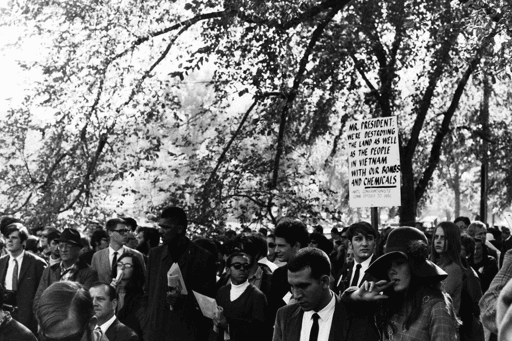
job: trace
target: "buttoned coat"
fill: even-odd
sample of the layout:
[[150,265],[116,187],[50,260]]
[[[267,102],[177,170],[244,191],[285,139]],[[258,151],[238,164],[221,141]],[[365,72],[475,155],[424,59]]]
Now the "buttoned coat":
[[[109,248],[105,248],[94,253],[91,264],[92,268],[96,270],[98,274],[99,281],[110,284],[112,280],[111,273],[112,273],[111,264],[109,257]],[[143,267],[144,273],[146,272],[146,267],[143,255],[138,251],[134,249],[124,246],[125,250],[124,251],[132,254],[139,259]]]
[[216,257],[209,252],[193,243],[187,238],[183,238],[184,252],[177,261],[183,276],[188,291],[188,295],[180,299],[171,310],[166,300],[166,294],[168,290],[167,281],[167,272],[175,261],[169,252],[166,244],[151,249],[149,255],[146,280],[146,288],[143,300],[143,307],[147,320],[142,321],[144,333],[144,340],[149,341],[157,340],[162,341],[188,341],[205,340],[213,326],[211,320],[203,316],[192,291],[211,297],[215,297],[216,266],[215,265]]
[[[38,286],[44,270],[47,264],[43,259],[28,252],[25,252],[22,261],[18,279],[18,284],[16,296],[18,310],[13,315],[17,320],[31,330],[32,333],[37,333],[37,322],[32,307],[33,301],[37,291]],[[4,286],[10,255],[5,255],[0,258],[0,283]]]
[[[335,294],[335,308],[330,331],[328,341],[375,341],[379,340],[379,334],[376,326],[368,314],[366,317],[354,316],[349,313],[350,307]],[[285,306],[278,310],[274,327],[273,341],[300,341],[300,337],[304,312],[298,303]]]

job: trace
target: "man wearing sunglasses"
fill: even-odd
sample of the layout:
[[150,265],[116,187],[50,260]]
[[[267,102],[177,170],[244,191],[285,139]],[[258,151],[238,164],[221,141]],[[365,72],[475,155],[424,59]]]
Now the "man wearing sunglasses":
[[265,315],[267,304],[265,294],[248,281],[249,273],[252,267],[251,257],[244,253],[234,253],[228,257],[226,266],[231,282],[220,289],[216,297],[216,302],[223,309],[221,314],[214,320],[214,324],[219,328],[219,332],[228,333],[231,340],[236,340],[255,341],[264,339],[261,334],[265,329]]
[[98,251],[93,255],[91,265],[98,273],[99,281],[101,282],[110,283],[117,277],[117,259],[126,252],[130,252],[141,261],[142,266],[145,274],[146,269],[143,255],[138,251],[126,246],[128,239],[128,234],[129,230],[127,222],[120,218],[114,218],[107,221],[106,228],[110,238],[109,247],[105,249]]
[[76,281],[88,289],[93,283],[98,281],[98,273],[84,261],[79,259],[80,251],[82,247],[79,231],[66,227],[58,239],[58,248],[60,252],[61,262],[48,267],[44,269],[34,300],[33,308],[35,312],[38,307],[40,298],[44,291],[51,285],[56,282],[65,281]]

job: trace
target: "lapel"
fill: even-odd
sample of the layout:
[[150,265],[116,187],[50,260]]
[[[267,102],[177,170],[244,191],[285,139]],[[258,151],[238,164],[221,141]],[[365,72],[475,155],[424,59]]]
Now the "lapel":
[[334,313],[328,340],[331,341],[339,341],[347,339],[348,325],[349,320],[346,311],[340,298],[336,294],[335,296],[336,301]]
[[290,317],[290,319],[282,322],[288,325],[287,332],[289,334],[289,338],[287,338],[287,340],[292,341],[299,341],[300,339],[301,327],[302,329],[303,310],[297,304],[297,307]]
[[343,288],[343,290],[349,287],[350,285],[350,280],[354,263],[352,260],[352,262],[348,263],[342,271],[342,273],[339,280],[338,279],[337,288],[339,289]]
[[110,262],[109,257],[109,247],[106,248],[100,251],[103,254],[100,254],[101,262],[100,260],[100,265],[104,268],[102,272],[108,274],[110,277],[111,275],[111,271],[112,271]]
[[[363,277],[360,283],[362,284],[366,279],[366,281],[370,280],[373,280],[373,277],[371,276],[366,272],[365,272]],[[373,255],[371,256],[370,265],[374,262],[376,257]]]
[[5,284],[5,279],[8,266],[9,255],[6,255],[0,258],[0,284],[3,285]]
[[26,250],[23,257],[23,258],[19,276],[18,279],[18,283],[22,280],[24,276],[32,262],[31,254],[30,256]]
[[[101,340],[104,341],[110,340],[111,341],[115,339],[117,334],[118,334],[119,324],[119,322],[117,318],[116,318],[112,324],[107,330]],[[106,339],[105,340],[105,335],[108,338]]]

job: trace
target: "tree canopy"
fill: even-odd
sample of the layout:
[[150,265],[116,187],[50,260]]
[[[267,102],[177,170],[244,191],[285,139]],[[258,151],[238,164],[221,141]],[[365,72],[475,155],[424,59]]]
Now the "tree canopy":
[[[399,211],[402,224],[414,221],[436,177],[449,181],[446,172],[435,172],[459,163],[462,169],[480,158],[482,141],[495,141],[487,152],[507,158],[510,138],[508,107],[510,75],[510,10],[498,1],[390,1],[304,0],[296,2],[228,0],[221,3],[210,1],[36,1],[10,2],[1,9],[0,28],[8,38],[2,52],[15,60],[20,70],[16,80],[18,90],[6,103],[0,123],[1,142],[1,214],[20,214],[31,224],[49,224],[71,218],[78,223],[91,216],[111,213],[104,203],[114,196],[133,200],[136,213],[149,213],[171,202],[186,207],[195,223],[207,227],[222,226],[229,215],[245,223],[277,220],[283,214],[345,222],[355,212],[347,207],[347,156],[345,150],[346,121],[363,118],[399,116],[402,181],[402,204]],[[491,193],[501,208],[510,202],[511,175],[502,158],[491,160]],[[485,133],[476,121],[482,105],[483,83],[488,76],[493,88],[490,129]]]

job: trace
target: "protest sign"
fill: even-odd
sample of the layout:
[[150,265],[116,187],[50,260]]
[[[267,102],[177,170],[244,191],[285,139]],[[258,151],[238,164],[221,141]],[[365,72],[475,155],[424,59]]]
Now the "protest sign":
[[397,117],[388,117],[348,122],[348,131],[347,138],[349,154],[349,207],[383,207],[400,206],[400,187],[401,181]]

